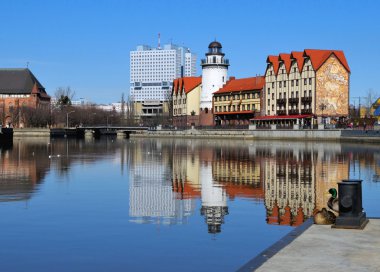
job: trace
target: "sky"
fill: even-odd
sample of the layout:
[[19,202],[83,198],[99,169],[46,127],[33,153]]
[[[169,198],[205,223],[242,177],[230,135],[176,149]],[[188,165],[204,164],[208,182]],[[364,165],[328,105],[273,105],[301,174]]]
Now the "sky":
[[273,0],[268,1],[238,0],[199,1],[151,0],[128,1],[114,0],[62,0],[58,1],[42,0],[0,0],[0,68],[23,68],[28,66],[46,89],[47,93],[53,96],[57,88],[70,86],[75,92],[75,100],[82,98],[95,103],[108,103],[120,101],[122,93],[129,95],[129,52],[141,44],[157,46],[157,35],[161,32],[161,44],[170,43],[187,46],[198,55],[197,74],[201,75],[200,59],[204,57],[209,43],[215,39],[222,43],[224,53],[230,61],[229,75],[239,78],[265,74],[267,56],[307,49],[332,49],[343,50],[351,70],[350,89],[351,103],[358,103],[356,97],[366,97],[369,90],[373,93],[380,94],[380,88],[377,80],[380,75],[380,20],[379,15],[380,1],[360,1],[338,0],[289,1]]

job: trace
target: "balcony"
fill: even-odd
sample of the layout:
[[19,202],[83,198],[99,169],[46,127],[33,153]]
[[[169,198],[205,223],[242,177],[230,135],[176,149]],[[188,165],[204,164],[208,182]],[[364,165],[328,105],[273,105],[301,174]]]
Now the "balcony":
[[290,104],[298,104],[299,102],[299,98],[298,97],[296,98],[289,98],[288,100]]
[[302,97],[301,100],[302,103],[311,103],[312,101],[312,97]]
[[277,104],[282,105],[282,104],[286,104],[286,99],[282,98],[278,99],[277,100]]
[[215,62],[211,60],[212,61],[208,61],[208,59],[201,59],[201,66],[206,66],[210,65],[210,66],[214,65],[229,66],[229,59],[222,59],[221,61],[217,60],[215,60]]
[[277,110],[277,115],[286,115],[286,110]]
[[312,114],[312,109],[301,109],[301,114]]
[[289,111],[289,115],[298,115],[299,114],[299,110],[297,109],[292,109],[290,110]]

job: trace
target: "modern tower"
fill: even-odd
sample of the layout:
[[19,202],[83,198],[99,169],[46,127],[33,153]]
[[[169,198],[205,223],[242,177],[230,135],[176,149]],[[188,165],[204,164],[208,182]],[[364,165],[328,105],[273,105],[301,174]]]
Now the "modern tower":
[[207,108],[208,110],[212,110],[212,101],[213,93],[223,86],[227,81],[227,75],[229,63],[229,60],[224,58],[225,54],[222,51],[222,46],[220,42],[214,41],[209,44],[208,49],[208,53],[205,54],[206,58],[201,60],[202,72],[202,84],[201,101],[200,106],[202,110]]
[[196,76],[196,55],[191,52],[189,48],[181,46],[177,46],[172,44],[167,44],[162,47],[159,42],[157,49],[144,45],[137,46],[136,50],[130,51],[130,94],[133,98],[134,101],[167,101],[170,94],[172,83],[175,78],[186,76]]

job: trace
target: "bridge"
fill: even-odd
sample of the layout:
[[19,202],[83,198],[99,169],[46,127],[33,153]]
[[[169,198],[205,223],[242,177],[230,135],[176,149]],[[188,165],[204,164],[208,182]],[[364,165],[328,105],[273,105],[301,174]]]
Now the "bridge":
[[139,132],[140,131],[145,131],[154,129],[150,127],[128,126],[84,126],[86,127],[68,128],[56,128],[50,129],[50,137],[73,137],[82,138],[86,136],[92,136],[96,138],[100,137],[102,135],[117,135],[122,136],[128,138],[130,134]]

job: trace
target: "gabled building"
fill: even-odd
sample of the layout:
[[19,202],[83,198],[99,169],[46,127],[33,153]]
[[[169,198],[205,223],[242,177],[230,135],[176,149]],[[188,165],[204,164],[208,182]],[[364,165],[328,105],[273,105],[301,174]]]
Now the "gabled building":
[[258,114],[260,114],[261,107],[260,103],[261,97],[265,83],[265,78],[261,76],[247,78],[237,79],[231,76],[224,86],[217,91],[213,93],[213,106],[216,125],[248,125],[250,119],[254,117]]
[[172,89],[173,125],[176,127],[183,127],[198,126],[199,124],[200,104],[200,100],[202,77],[183,77],[174,80]]
[[46,93],[45,89],[29,69],[0,69],[0,119],[3,126],[8,126],[21,127],[26,126],[23,116],[23,109],[28,108],[38,109],[39,108],[50,108],[50,96]]
[[262,116],[254,119],[257,124],[269,123],[287,125],[299,124],[309,126],[331,121],[334,120],[338,121],[347,117],[349,113],[349,86],[350,70],[343,51],[337,50],[323,50],[307,49],[302,52],[292,52],[289,54],[281,54],[267,57],[267,66],[265,74],[265,97],[263,100],[263,107]]

